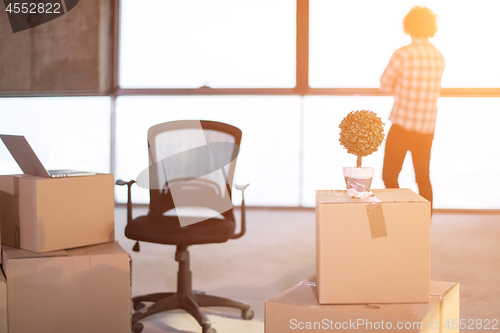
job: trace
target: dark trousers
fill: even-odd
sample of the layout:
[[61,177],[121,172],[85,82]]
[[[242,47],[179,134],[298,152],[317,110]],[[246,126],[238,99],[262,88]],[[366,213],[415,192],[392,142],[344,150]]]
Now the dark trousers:
[[406,130],[398,125],[392,125],[387,136],[385,148],[385,152],[383,168],[383,180],[386,188],[399,188],[398,179],[407,151],[411,151],[416,180],[419,190],[419,194],[430,202],[432,207],[433,196],[429,173],[431,150],[434,134],[423,134]]

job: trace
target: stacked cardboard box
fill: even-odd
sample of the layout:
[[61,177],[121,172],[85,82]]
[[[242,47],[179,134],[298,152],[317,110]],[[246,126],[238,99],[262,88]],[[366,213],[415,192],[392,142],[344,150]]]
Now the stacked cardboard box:
[[[329,330],[353,330],[353,326],[362,331],[392,331],[399,329],[410,332],[441,332],[446,320],[458,322],[458,283],[430,282],[430,203],[409,189],[388,189],[384,190],[373,190],[374,196],[366,199],[353,199],[348,197],[346,191],[317,191],[316,204],[316,275],[266,302],[266,333],[295,331],[303,329],[311,332]],[[359,327],[368,322],[376,323],[377,327]],[[384,321],[391,327],[381,326]],[[411,326],[399,328],[397,324]],[[409,322],[422,323],[413,325]]]
[[[318,303],[318,289],[316,285],[316,277],[312,276],[302,281],[295,286],[266,301],[265,314],[265,333],[308,332],[335,332],[339,331],[352,332],[414,332],[425,333],[458,332],[459,314],[459,284],[453,283],[432,281],[430,285],[430,295],[426,303],[349,304],[338,304],[334,305],[322,304]],[[457,326],[457,329],[450,328]]]
[[35,252],[46,252],[90,245],[114,241],[114,203],[113,174],[99,174],[95,176],[55,178],[48,178],[26,175],[14,175],[0,176],[0,215],[2,244]]
[[[118,332],[129,333],[131,329],[131,274],[130,256],[114,240],[114,205],[113,174],[98,174],[92,176],[60,178],[47,178],[24,175],[0,176],[0,218],[2,234],[2,267],[7,282],[5,287],[6,295],[8,331],[12,333],[43,332]],[[0,279],[0,333],[2,332],[2,283]]]
[[373,190],[375,196],[365,200],[348,198],[346,191],[318,191],[316,213],[316,273],[318,281],[319,302],[322,304],[427,302],[429,297],[430,275],[430,203],[409,189]]

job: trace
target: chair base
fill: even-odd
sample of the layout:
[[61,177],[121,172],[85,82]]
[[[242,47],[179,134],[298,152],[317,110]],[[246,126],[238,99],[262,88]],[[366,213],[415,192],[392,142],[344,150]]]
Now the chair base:
[[[194,292],[191,294],[187,294],[171,292],[165,293],[157,293],[141,296],[133,297],[133,304],[135,312],[132,317],[132,325],[134,333],[138,333],[142,331],[143,325],[138,322],[149,316],[163,312],[177,309],[181,309],[192,315],[200,325],[203,333],[216,333],[215,329],[211,327],[211,323],[206,314],[199,307],[217,306],[234,308],[242,310],[242,319],[249,320],[253,318],[253,312],[250,308],[249,304],[220,297],[205,294],[202,292]],[[153,304],[146,308],[145,302],[153,302]]]

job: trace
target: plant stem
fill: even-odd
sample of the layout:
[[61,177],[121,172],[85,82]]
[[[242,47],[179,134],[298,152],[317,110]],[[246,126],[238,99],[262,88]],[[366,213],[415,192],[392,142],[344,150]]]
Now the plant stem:
[[362,157],[360,156],[358,156],[357,159],[357,167],[360,168],[361,166]]

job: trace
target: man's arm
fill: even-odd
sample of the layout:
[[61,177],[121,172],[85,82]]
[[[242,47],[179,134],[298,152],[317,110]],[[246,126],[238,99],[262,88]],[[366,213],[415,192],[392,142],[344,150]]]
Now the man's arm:
[[379,88],[382,92],[386,92],[393,93],[395,86],[400,75],[402,70],[402,61],[400,53],[396,51],[391,58],[389,62],[380,79],[380,88]]

